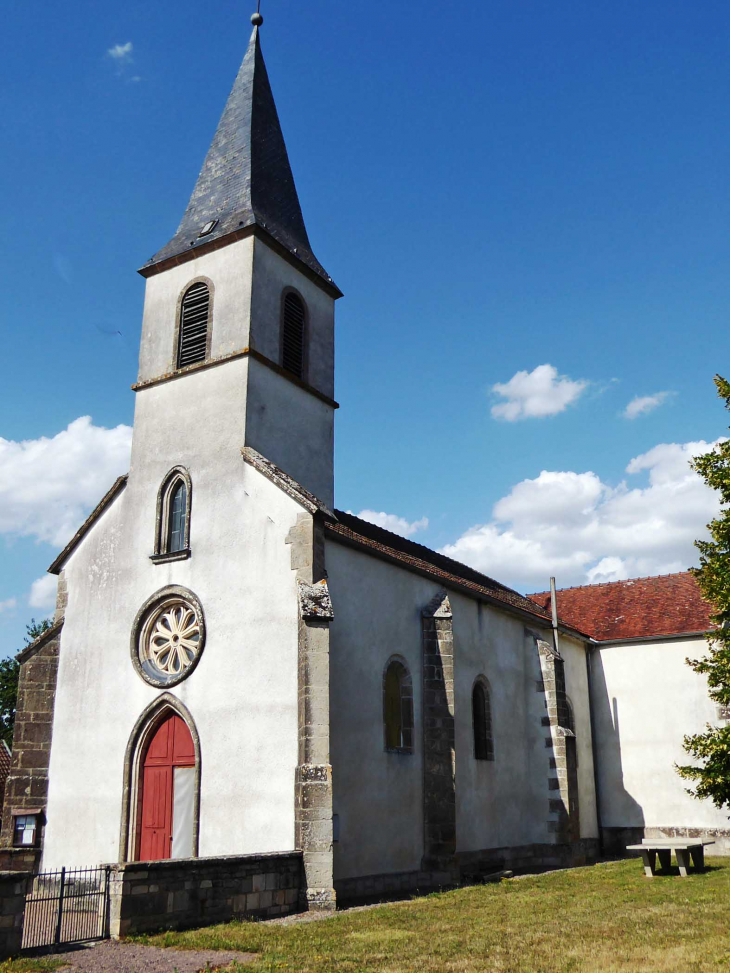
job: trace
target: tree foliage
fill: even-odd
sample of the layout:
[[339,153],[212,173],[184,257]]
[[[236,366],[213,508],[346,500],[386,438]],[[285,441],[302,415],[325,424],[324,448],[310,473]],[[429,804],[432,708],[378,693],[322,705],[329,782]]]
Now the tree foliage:
[[12,748],[13,735],[14,729],[20,665],[14,658],[7,658],[0,661],[0,738],[7,743],[8,747]]
[[[713,450],[694,459],[691,465],[708,485],[718,492],[722,507],[720,514],[708,526],[711,540],[694,542],[700,553],[700,567],[692,571],[704,598],[714,607],[712,620],[716,628],[707,635],[708,651],[704,658],[686,661],[696,673],[706,675],[710,698],[720,706],[730,707],[730,439],[716,445]],[[718,808],[730,807],[730,726],[713,726],[708,724],[705,733],[684,736],[684,749],[697,762],[676,768],[681,777],[694,783],[694,788],[687,791],[698,799],[710,798]],[[717,375],[715,381],[719,396],[725,400],[726,408],[730,409],[730,382]]]
[[26,625],[26,635],[24,639],[26,646],[31,644],[37,638],[45,632],[51,627],[52,623],[49,617],[38,622],[32,617],[30,624]]

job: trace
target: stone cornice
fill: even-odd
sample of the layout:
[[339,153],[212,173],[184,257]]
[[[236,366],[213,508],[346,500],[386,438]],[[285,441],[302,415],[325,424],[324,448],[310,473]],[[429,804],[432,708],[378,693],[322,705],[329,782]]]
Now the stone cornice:
[[334,400],[317,389],[292,374],[270,359],[249,346],[216,358],[198,363],[179,369],[131,385],[133,391],[138,392],[164,383],[182,378],[192,373],[215,367],[240,358],[249,357],[259,362],[295,385],[319,399],[334,409],[339,409],[339,404]]
[[319,286],[331,297],[336,300],[343,296],[342,291],[332,282],[327,281],[308,267],[304,262],[295,257],[270,234],[255,223],[236,230],[219,238],[200,243],[181,253],[151,265],[147,265],[139,269],[138,273],[146,279],[171,268],[188,262],[250,236],[258,238],[310,280]]
[[48,569],[48,573],[58,575],[63,567],[66,560],[86,534],[126,485],[128,474],[124,474],[118,478],[110,489],[51,565]]
[[244,460],[308,511],[312,515],[321,514],[328,518],[336,519],[334,514],[326,505],[287,474],[251,447],[244,446],[240,449]]
[[51,625],[49,629],[39,635],[35,640],[19,652],[16,656],[16,660],[21,663],[25,662],[49,641],[56,637],[60,632],[64,623],[63,617]]

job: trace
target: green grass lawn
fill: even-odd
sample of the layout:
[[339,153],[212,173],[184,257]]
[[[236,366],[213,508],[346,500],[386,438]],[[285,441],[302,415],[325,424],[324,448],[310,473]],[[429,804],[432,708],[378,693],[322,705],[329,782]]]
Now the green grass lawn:
[[730,970],[730,860],[708,859],[709,871],[683,879],[672,875],[645,880],[640,860],[636,859],[457,890],[343,914],[321,921],[284,926],[250,922],[234,922],[199,930],[140,937],[136,941],[164,947],[237,950],[259,954],[254,964],[239,967],[240,973],[287,970],[297,973],[465,973],[496,971],[500,973],[587,973],[657,973]]

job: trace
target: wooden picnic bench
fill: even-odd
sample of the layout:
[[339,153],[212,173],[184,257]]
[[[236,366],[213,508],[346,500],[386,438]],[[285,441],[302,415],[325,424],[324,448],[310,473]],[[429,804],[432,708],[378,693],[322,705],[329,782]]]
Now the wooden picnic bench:
[[656,873],[656,860],[658,855],[663,872],[668,872],[671,866],[672,851],[674,851],[679,868],[680,876],[687,877],[690,857],[696,871],[702,871],[704,867],[704,846],[714,844],[714,840],[704,839],[661,839],[646,839],[640,844],[627,846],[627,850],[641,851],[646,877],[653,877]]

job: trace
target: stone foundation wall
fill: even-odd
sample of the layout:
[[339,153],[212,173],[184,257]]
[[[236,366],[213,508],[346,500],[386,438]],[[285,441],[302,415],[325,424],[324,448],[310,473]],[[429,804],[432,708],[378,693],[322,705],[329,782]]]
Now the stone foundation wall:
[[187,859],[111,865],[110,878],[110,935],[117,938],[134,933],[210,925],[236,918],[272,918],[298,911],[303,879],[302,856],[298,851],[288,853],[195,859]]
[[669,826],[665,827],[650,827],[613,828],[607,827],[602,828],[604,855],[608,857],[633,856],[640,853],[625,851],[628,845],[640,843],[645,839],[660,838],[699,838],[712,840],[716,843],[706,849],[706,855],[730,856],[730,830],[708,829]]
[[0,959],[19,955],[22,943],[24,914],[25,910],[25,899],[32,877],[29,873],[2,871],[0,875]]
[[31,872],[35,874],[39,871],[42,851],[38,848],[0,848],[0,871],[25,872]]
[[[478,851],[457,853],[456,858],[460,884],[474,884],[485,880],[492,873],[508,869],[517,873],[539,872],[594,862],[599,858],[599,839],[583,839],[569,844],[542,844],[486,849]],[[336,881],[335,886],[339,903],[349,903],[385,897],[396,897],[403,893],[425,893],[455,885],[454,871],[417,871],[380,874]]]

